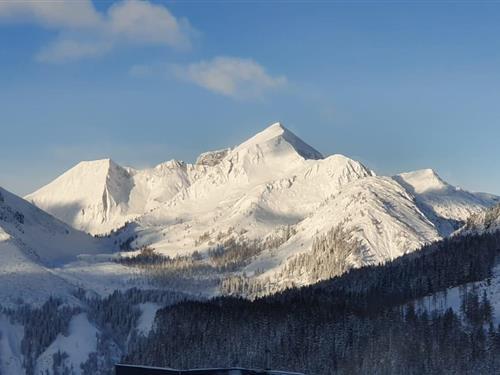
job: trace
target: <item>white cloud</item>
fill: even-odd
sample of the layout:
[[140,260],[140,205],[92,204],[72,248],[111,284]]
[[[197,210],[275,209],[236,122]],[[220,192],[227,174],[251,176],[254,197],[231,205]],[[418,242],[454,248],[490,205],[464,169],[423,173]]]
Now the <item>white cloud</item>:
[[160,5],[155,5],[145,1],[131,0],[127,0],[116,4],[111,7],[108,13],[109,28],[114,35],[128,39],[131,41],[140,43],[161,44],[176,47],[183,47],[190,45],[190,27],[186,20],[178,20],[170,13],[168,9]]
[[267,73],[264,67],[253,60],[231,57],[217,57],[209,61],[203,61],[185,66],[174,66],[174,73],[180,78],[191,82],[211,91],[224,95],[238,98],[259,96],[265,91],[281,87],[285,85],[287,81],[285,76],[272,76]]
[[60,36],[38,53],[37,60],[45,62],[66,62],[82,58],[98,56],[108,52],[118,45],[158,45],[179,48],[185,48],[190,46],[191,38],[194,32],[186,19],[178,19],[163,5],[137,0],[124,0],[112,5],[105,13],[97,11],[91,0],[34,1],[14,0],[0,0],[0,21],[15,22],[28,22],[37,24],[43,27],[59,30]]
[[14,0],[2,0],[0,3],[0,20],[5,20],[13,22],[33,22],[49,28],[86,28],[98,26],[102,21],[101,16],[96,10],[90,0],[68,1],[58,1]]

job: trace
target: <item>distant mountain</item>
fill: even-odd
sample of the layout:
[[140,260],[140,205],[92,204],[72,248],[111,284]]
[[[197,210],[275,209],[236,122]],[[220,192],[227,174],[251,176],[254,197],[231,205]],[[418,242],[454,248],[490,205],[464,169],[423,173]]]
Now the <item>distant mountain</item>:
[[192,179],[196,177],[196,167],[188,166],[182,162],[172,161],[163,163],[152,169],[140,171],[119,166],[110,159],[81,162],[49,184],[24,198],[76,228],[95,234],[105,233],[146,212],[174,196],[180,190],[189,185]]
[[499,201],[497,197],[493,195],[480,193],[472,193],[453,186],[441,179],[433,169],[425,169],[412,172],[399,174],[393,178],[408,190],[411,194],[415,196],[417,204],[428,217],[432,218],[442,236],[447,236],[464,224],[468,217],[481,211]]
[[[214,263],[212,249],[219,248],[226,252],[216,263],[224,259],[224,272],[216,277],[227,277],[227,270],[276,286],[278,290],[286,285],[301,285],[318,281],[317,266],[303,267],[301,272],[290,269],[291,264],[297,265],[305,261],[302,255],[309,252],[317,239],[335,227],[341,227],[359,246],[359,251],[349,255],[345,261],[349,268],[384,262],[420,248],[424,244],[446,237],[459,228],[469,216],[495,204],[498,198],[492,195],[471,193],[447,184],[431,169],[399,174],[391,178],[379,176],[359,162],[341,155],[325,157],[278,122],[235,147],[201,154],[194,165],[172,160],[154,168],[139,170],[121,167],[109,159],[90,162],[82,162],[46,186],[27,196],[28,200],[74,227],[95,234],[105,234],[115,230],[114,241],[133,249],[148,245],[165,256],[189,256],[198,252],[203,262]],[[244,243],[247,250],[238,250]]]

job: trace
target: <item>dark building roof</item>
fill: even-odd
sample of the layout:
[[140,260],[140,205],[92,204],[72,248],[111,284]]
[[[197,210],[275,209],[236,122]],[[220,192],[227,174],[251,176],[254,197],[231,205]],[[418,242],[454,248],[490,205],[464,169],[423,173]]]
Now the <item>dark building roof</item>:
[[299,373],[283,371],[250,369],[238,368],[220,368],[198,369],[179,370],[179,369],[166,368],[121,364],[117,364],[115,367],[115,375],[305,375]]

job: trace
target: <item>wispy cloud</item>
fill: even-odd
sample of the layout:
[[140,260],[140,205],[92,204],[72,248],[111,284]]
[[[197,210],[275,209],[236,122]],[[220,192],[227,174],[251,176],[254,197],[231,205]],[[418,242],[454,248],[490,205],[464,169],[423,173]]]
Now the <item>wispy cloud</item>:
[[188,81],[213,92],[227,96],[237,98],[257,97],[270,90],[284,86],[288,82],[285,76],[271,76],[262,65],[251,59],[246,59],[234,57],[216,57],[211,60],[194,63],[185,66],[175,65],[171,69],[178,78]]
[[124,0],[112,5],[106,12],[98,12],[90,0],[83,0],[75,1],[69,0],[48,2],[43,1],[4,0],[0,2],[0,21],[13,22],[34,23],[46,28],[54,29],[59,31],[59,36],[51,43],[43,48],[37,55],[37,59],[43,62],[58,63],[76,60],[87,57],[93,57],[105,54],[117,46],[126,45],[159,45],[177,48],[187,48],[191,45],[191,41],[194,31],[187,20],[176,18],[165,6],[147,1],[131,0]]
[[105,54],[113,48],[113,43],[101,40],[89,40],[73,38],[63,38],[45,47],[37,54],[36,59],[37,61],[49,63],[63,63],[90,57],[96,57]]

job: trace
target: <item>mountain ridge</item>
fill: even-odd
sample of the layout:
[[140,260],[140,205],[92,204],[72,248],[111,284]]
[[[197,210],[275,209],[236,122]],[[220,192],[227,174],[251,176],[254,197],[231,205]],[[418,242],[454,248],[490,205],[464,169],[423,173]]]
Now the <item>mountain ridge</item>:
[[[310,250],[316,237],[342,225],[362,247],[361,251],[348,259],[348,267],[357,267],[384,262],[420,248],[424,245],[448,236],[458,229],[469,217],[494,204],[496,197],[483,194],[474,194],[450,185],[431,169],[403,173],[391,177],[379,176],[361,163],[346,156],[335,154],[326,157],[300,139],[280,123],[275,123],[236,146],[200,154],[195,164],[172,160],[147,169],[123,168],[107,159],[96,162],[106,170],[105,178],[90,180],[97,192],[94,196],[65,195],[68,204],[86,202],[67,222],[75,227],[101,235],[114,231],[112,236],[117,243],[125,243],[132,249],[151,247],[159,254],[170,257],[187,256],[197,253],[208,259],[213,248],[254,242],[247,255],[237,255],[240,259],[236,273],[241,272],[255,278],[283,286],[287,278],[283,270]],[[44,204],[47,200],[67,193],[66,181],[76,167],[27,198],[58,217],[58,207]],[[293,281],[300,285],[316,281],[311,274],[304,274]],[[90,183],[88,179],[69,178],[69,182],[80,187]],[[93,176],[93,172],[84,172],[83,176]]]

